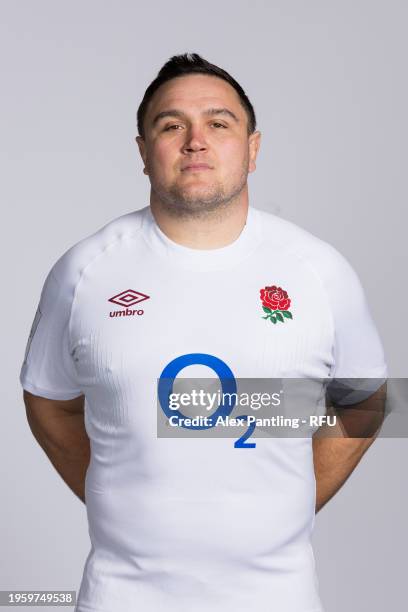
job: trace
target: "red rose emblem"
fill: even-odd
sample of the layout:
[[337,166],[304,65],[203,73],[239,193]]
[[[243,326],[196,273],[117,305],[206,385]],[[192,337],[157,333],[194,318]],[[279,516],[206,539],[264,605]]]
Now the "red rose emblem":
[[292,313],[288,310],[291,304],[291,300],[288,296],[288,293],[283,289],[275,285],[267,286],[260,290],[260,297],[263,310],[266,314],[263,318],[275,324],[278,322],[285,322],[285,319],[293,319]]
[[263,306],[272,310],[288,310],[290,306],[291,302],[286,291],[285,291],[280,287],[274,286],[268,286],[260,290],[260,296]]

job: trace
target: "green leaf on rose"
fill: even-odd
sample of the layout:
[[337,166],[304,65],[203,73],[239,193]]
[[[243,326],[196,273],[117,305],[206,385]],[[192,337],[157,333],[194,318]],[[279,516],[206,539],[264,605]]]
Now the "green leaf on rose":
[[282,311],[283,316],[289,319],[293,319],[292,315],[290,311]]
[[267,313],[271,313],[271,309],[264,306],[262,306],[263,310]]
[[284,322],[284,319],[281,313],[282,312],[276,311],[276,316],[279,321]]

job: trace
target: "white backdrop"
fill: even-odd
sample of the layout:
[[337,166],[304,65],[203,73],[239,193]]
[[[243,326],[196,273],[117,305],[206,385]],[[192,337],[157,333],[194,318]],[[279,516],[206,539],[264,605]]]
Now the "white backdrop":
[[[351,262],[361,278],[386,351],[390,377],[406,377],[408,368],[405,316],[408,306],[405,266],[407,261],[406,230],[407,94],[406,73],[408,9],[404,0],[278,1],[183,2],[81,1],[2,1],[0,5],[1,123],[2,281],[3,442],[0,448],[2,502],[0,506],[0,589],[78,589],[89,545],[85,508],[58,476],[28,429],[18,377],[26,340],[44,279],[52,264],[67,248],[118,215],[148,205],[149,186],[135,145],[137,107],[148,84],[169,56],[187,51],[198,53],[231,73],[241,83],[255,107],[262,141],[257,170],[250,177],[250,204],[285,217],[334,245]],[[322,598],[328,612],[401,610],[405,595],[408,499],[403,468],[408,458],[406,439],[378,440],[337,496],[317,516],[314,541]]]

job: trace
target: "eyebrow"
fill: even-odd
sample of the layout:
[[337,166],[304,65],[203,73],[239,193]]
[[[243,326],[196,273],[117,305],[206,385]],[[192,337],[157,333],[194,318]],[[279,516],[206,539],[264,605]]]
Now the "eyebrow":
[[[237,123],[239,123],[239,119],[233,112],[226,108],[210,108],[201,113],[207,116],[213,116],[224,115],[229,117],[233,119]],[[177,117],[181,118],[185,116],[183,112],[177,109],[171,109],[162,111],[155,116],[152,122],[153,126],[157,124],[161,119],[168,117]]]

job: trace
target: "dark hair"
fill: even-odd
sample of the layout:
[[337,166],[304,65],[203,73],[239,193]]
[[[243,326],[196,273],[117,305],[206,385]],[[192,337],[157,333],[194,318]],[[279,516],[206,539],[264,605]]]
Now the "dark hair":
[[137,126],[140,137],[145,137],[144,126],[144,120],[146,113],[147,107],[154,94],[162,84],[174,78],[185,75],[199,73],[218,77],[228,82],[235,90],[239,96],[241,104],[246,111],[248,119],[248,134],[254,133],[256,126],[256,119],[254,109],[244,90],[234,78],[224,70],[204,59],[196,53],[187,53],[180,55],[176,55],[170,58],[163,66],[156,77],[147,88],[142,101],[137,112]]

